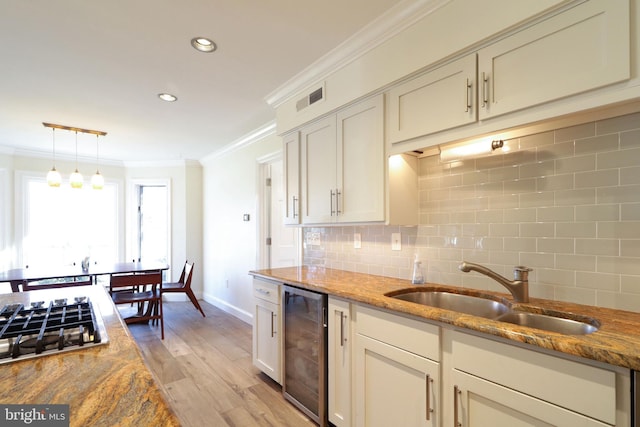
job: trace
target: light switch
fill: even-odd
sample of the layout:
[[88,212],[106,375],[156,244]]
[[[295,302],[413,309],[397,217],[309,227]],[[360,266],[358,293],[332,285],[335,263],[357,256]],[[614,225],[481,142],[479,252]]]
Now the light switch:
[[354,247],[356,249],[360,249],[361,247],[361,234],[359,233],[354,233],[354,239],[353,237]]
[[392,233],[391,238],[391,250],[396,251],[400,251],[401,249],[401,233]]

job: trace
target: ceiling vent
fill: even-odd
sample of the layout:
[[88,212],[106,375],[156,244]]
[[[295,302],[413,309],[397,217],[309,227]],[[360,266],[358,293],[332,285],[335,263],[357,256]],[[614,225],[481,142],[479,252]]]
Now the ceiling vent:
[[296,108],[297,112],[298,112],[317,102],[324,100],[325,91],[324,90],[324,84],[316,89],[312,91],[308,94],[296,102]]

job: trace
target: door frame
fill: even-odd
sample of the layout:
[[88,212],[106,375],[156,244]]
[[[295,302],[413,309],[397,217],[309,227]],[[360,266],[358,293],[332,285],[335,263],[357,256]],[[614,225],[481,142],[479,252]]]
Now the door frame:
[[[126,218],[127,218],[125,230],[126,242],[126,247],[125,260],[129,260],[136,256],[137,252],[138,216],[138,187],[145,186],[165,186],[167,189],[167,220],[168,224],[167,237],[167,257],[169,266],[173,265],[172,258],[172,206],[171,201],[172,197],[171,180],[167,178],[160,178],[156,179],[130,179],[127,183],[127,207]],[[165,277],[172,277],[170,269]]]
[[[256,265],[258,269],[263,269],[270,268],[271,264],[270,255],[270,247],[266,243],[270,233],[270,227],[271,215],[270,202],[271,192],[266,185],[266,180],[271,177],[270,169],[273,163],[277,161],[283,160],[283,156],[282,149],[260,157],[256,159],[257,165],[257,181],[256,185],[258,196],[258,205],[256,210],[258,217],[256,233]],[[297,234],[298,246],[296,250],[296,265],[300,265],[300,261],[302,258],[301,231],[301,227],[296,227]],[[282,215],[280,220],[285,221]]]

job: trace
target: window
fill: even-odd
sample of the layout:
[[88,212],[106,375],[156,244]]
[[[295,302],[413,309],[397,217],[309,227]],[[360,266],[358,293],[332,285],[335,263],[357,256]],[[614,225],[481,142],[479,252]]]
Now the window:
[[102,190],[93,190],[89,184],[81,189],[74,189],[64,185],[58,188],[49,187],[43,178],[26,176],[23,180],[24,192],[23,196],[22,255],[23,265],[42,267],[49,265],[65,265],[78,264],[88,255],[91,262],[109,263],[118,262],[118,189],[116,184],[106,183]]

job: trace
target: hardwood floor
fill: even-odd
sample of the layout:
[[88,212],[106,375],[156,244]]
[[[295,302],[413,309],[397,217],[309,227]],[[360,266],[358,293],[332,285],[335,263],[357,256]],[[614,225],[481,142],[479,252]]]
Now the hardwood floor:
[[171,407],[185,427],[220,426],[316,426],[313,422],[284,399],[279,385],[252,365],[252,333],[251,326],[206,302],[200,302],[207,317],[203,317],[189,302],[164,302],[165,340],[160,340],[160,327],[146,324],[135,324],[129,325],[132,334],[138,344],[149,367],[156,377]]

